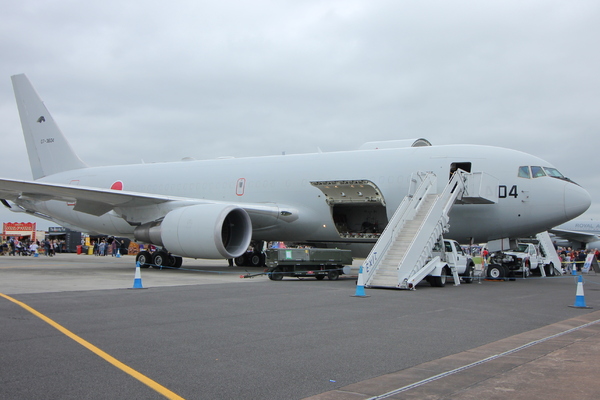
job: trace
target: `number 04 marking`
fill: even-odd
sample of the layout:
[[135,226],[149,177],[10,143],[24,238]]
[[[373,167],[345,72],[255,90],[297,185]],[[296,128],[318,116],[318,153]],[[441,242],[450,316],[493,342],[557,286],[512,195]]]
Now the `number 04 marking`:
[[508,187],[505,185],[499,185],[499,190],[498,197],[501,198],[507,198],[508,196],[516,198],[518,197],[518,190],[517,185],[513,185],[508,191]]

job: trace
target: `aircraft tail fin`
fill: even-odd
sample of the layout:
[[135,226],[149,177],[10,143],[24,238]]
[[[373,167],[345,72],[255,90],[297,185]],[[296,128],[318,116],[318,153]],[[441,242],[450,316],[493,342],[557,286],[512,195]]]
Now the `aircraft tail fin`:
[[75,153],[55,122],[53,118],[24,73],[11,77],[30,163],[34,180],[47,176],[65,171],[88,167]]

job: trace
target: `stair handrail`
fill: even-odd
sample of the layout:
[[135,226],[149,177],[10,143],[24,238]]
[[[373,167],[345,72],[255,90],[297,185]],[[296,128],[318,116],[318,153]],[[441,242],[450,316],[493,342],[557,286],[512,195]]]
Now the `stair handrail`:
[[[420,252],[416,253],[410,252],[416,243],[430,242],[431,236],[446,233],[448,229],[449,213],[457,198],[462,195],[466,187],[466,179],[470,174],[460,169],[455,171],[451,179],[444,189],[441,194],[436,200],[423,220],[422,227],[429,223],[432,229],[420,229],[413,238],[407,249],[403,263],[413,264],[413,268],[410,269],[408,276],[401,276],[399,268],[398,281],[400,285],[405,278],[409,278],[419,270],[427,263],[424,259],[422,265],[417,265],[423,254],[432,250],[424,247]],[[440,234],[436,233],[436,227],[441,224],[442,229]],[[433,223],[429,220],[432,215],[439,215]],[[439,237],[435,237],[433,243],[435,243]]]
[[413,217],[416,213],[422,201],[431,189],[435,189],[436,177],[433,172],[416,172],[411,178],[411,188],[415,188],[413,194],[409,193],[403,200],[389,221],[381,235],[365,260],[363,264],[362,272],[364,276],[365,285],[368,285],[370,281],[377,269],[381,260],[381,256],[385,254],[406,221]]

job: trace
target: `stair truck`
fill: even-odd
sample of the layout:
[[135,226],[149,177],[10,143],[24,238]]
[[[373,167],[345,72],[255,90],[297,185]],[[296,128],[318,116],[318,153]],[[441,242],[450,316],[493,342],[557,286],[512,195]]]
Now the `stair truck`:
[[454,276],[455,285],[460,284],[460,278],[465,283],[472,283],[474,278],[475,268],[474,261],[463,250],[459,243],[453,240],[443,239],[444,251],[441,251],[441,245],[439,241],[432,250],[432,256],[439,256],[440,258],[438,265],[425,279],[431,286],[438,287],[444,287],[448,276]]

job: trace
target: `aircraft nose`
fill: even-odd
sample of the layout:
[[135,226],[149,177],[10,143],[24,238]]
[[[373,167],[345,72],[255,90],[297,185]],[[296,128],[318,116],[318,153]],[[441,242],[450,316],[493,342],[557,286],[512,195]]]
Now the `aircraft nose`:
[[564,188],[564,194],[565,214],[568,219],[573,219],[584,213],[591,205],[591,197],[588,192],[577,184],[567,183]]

